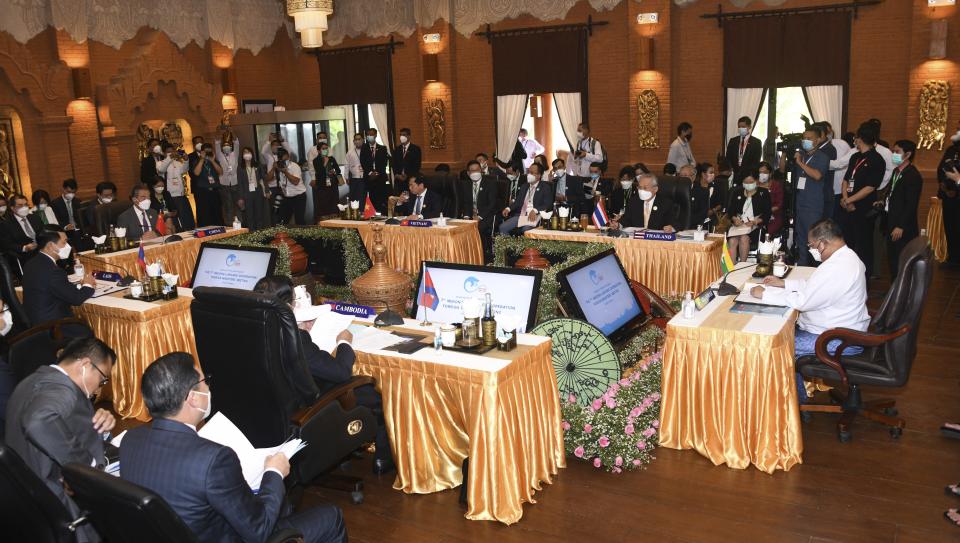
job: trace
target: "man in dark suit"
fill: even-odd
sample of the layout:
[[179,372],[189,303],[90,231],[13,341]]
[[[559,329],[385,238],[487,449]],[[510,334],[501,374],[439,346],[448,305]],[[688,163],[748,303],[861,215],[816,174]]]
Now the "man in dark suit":
[[17,257],[21,267],[36,254],[38,246],[37,241],[38,234],[43,231],[44,227],[37,214],[30,214],[26,197],[20,194],[16,194],[11,198],[12,206],[11,219],[0,224],[0,244],[6,254]]
[[626,227],[645,228],[651,230],[661,230],[672,233],[675,229],[674,204],[672,200],[665,196],[659,196],[656,176],[650,173],[641,175],[637,183],[638,193],[636,198],[631,198],[627,204],[626,211],[618,221],[611,221],[610,228],[615,229]]
[[742,171],[758,168],[762,158],[762,145],[759,139],[751,135],[752,120],[747,115],[738,119],[738,135],[729,140],[726,150],[726,158],[734,171],[734,182],[738,184],[743,180]]
[[42,231],[37,235],[38,254],[28,261],[24,268],[23,287],[23,305],[29,319],[34,325],[49,321],[72,317],[71,307],[80,305],[94,294],[96,283],[92,275],[88,273],[82,280],[80,285],[70,284],[65,271],[57,265],[57,261],[70,257],[71,248],[64,233],[60,227],[49,226],[47,230]]
[[409,128],[401,128],[399,137],[400,143],[394,151],[392,159],[392,170],[394,178],[394,193],[400,192],[406,187],[407,177],[420,172],[422,160],[422,153],[420,147],[410,142],[410,138],[411,132]]
[[583,179],[577,176],[569,174],[564,160],[557,158],[552,163],[553,172],[552,177],[554,189],[556,205],[569,207],[575,213],[580,209],[584,196]]
[[[102,469],[106,464],[104,439],[100,435],[109,433],[115,425],[114,416],[104,409],[94,410],[91,398],[109,379],[116,357],[115,352],[97,338],[72,339],[60,353],[56,365],[42,366],[18,384],[8,403],[6,422],[6,441],[22,458],[29,467],[66,506],[71,513],[71,518],[78,516],[79,510],[65,492],[61,477],[61,466],[73,462]],[[78,541],[100,541],[92,528],[81,526],[78,532]]]
[[406,216],[411,219],[424,218],[434,218],[439,216],[443,208],[443,198],[436,190],[428,190],[422,177],[418,174],[412,174],[408,176],[409,193],[405,193],[400,196],[400,201],[395,209],[395,216]]
[[[515,198],[511,204],[502,210],[502,215],[506,220],[499,226],[499,232],[503,235],[509,235],[514,229],[519,229],[521,234],[527,230],[534,228],[537,221],[537,212],[553,210],[554,198],[553,187],[548,183],[541,182],[542,166],[535,162],[530,165],[526,178],[526,183],[519,187]],[[523,226],[519,226],[522,213],[530,223]]]
[[458,216],[479,221],[478,227],[485,254],[492,255],[492,241],[493,231],[496,215],[498,209],[497,180],[491,176],[483,176],[481,164],[476,160],[471,160],[467,165],[466,179],[459,181],[461,185],[459,191],[460,196]]
[[891,177],[890,190],[887,195],[884,229],[886,236],[891,280],[897,276],[900,255],[907,244],[919,235],[918,208],[921,196],[923,181],[919,171],[913,163],[916,151],[916,143],[909,140],[900,140],[894,144],[892,157],[896,166]]
[[62,186],[62,193],[61,197],[54,200],[50,204],[56,217],[58,224],[63,226],[68,235],[75,233],[79,234],[81,225],[80,211],[80,207],[75,198],[78,189],[78,185],[75,179],[70,178],[63,181]]
[[147,155],[141,159],[140,178],[140,182],[152,187],[153,181],[159,176],[157,166],[157,164],[163,160],[164,156],[159,139],[151,138],[147,143],[145,150]]
[[150,190],[146,185],[138,184],[132,188],[130,198],[133,206],[120,214],[117,220],[117,227],[126,229],[126,238],[133,241],[153,239],[157,237],[156,226],[158,219],[158,211],[151,208]]
[[[97,197],[91,201],[85,202],[82,206],[83,225],[82,229],[94,236],[96,232],[96,207],[108,204],[114,201],[117,191],[116,184],[106,181],[97,184],[96,189]],[[101,234],[108,234],[108,232],[104,232]]]
[[488,154],[480,152],[475,157],[475,159],[481,166],[481,173],[485,176],[491,176],[497,179],[504,178],[506,177],[506,173],[495,164],[490,164]]
[[[387,212],[387,197],[394,195],[392,184],[386,170],[389,158],[388,148],[376,142],[377,130],[372,128],[367,131],[365,143],[361,150],[360,159],[364,174],[364,185],[376,210],[385,216]],[[361,210],[366,202],[360,202]]]
[[278,529],[292,528],[302,532],[305,542],[345,542],[347,537],[341,511],[336,506],[319,506],[292,515],[285,501],[284,479],[290,471],[289,461],[282,452],[266,458],[259,493],[255,494],[245,481],[237,454],[231,449],[200,437],[196,431],[197,426],[210,415],[212,398],[204,376],[195,368],[193,355],[176,351],[159,358],[144,371],[141,390],[153,422],[127,431],[120,448],[121,475],[124,479],[151,490],[162,497],[201,541],[234,542],[264,542]]

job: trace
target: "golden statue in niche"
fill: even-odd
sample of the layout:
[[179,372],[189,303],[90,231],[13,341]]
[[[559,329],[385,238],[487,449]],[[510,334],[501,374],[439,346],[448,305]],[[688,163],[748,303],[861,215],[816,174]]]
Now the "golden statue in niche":
[[137,130],[137,140],[138,158],[141,159],[150,155],[152,151],[147,148],[147,142],[151,139],[156,138],[156,132],[146,123],[141,123]]
[[445,122],[445,105],[442,99],[438,98],[427,102],[425,110],[428,123],[430,149],[445,149],[446,145]]
[[18,172],[16,167],[12,133],[12,126],[9,119],[0,119],[0,192],[7,197],[19,191],[20,187]]
[[638,136],[641,148],[648,149],[659,149],[658,135],[660,104],[659,99],[655,91],[650,89],[644,89],[638,96],[637,100],[639,116],[638,127]]
[[183,131],[177,122],[173,121],[167,121],[161,130],[161,139],[175,146],[178,150],[183,148]]
[[947,128],[948,110],[950,91],[949,83],[942,80],[927,80],[923,85],[920,95],[919,105],[920,123],[917,131],[918,141],[918,148],[931,149],[935,143],[939,143],[938,150],[942,150]]

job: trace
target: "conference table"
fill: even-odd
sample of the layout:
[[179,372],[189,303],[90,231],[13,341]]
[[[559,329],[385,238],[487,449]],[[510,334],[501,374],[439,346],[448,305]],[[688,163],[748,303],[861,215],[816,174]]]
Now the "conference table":
[[691,290],[695,295],[707,287],[721,273],[720,260],[723,243],[723,235],[709,235],[704,242],[682,240],[662,241],[607,236],[594,229],[581,232],[550,230],[535,228],[526,232],[525,236],[532,239],[567,241],[586,243],[607,243],[613,246],[629,278],[642,284],[661,295],[682,294]]
[[[794,362],[794,330],[797,314],[792,309],[782,316],[739,314],[730,312],[735,296],[717,297],[691,319],[685,319],[680,313],[667,324],[661,387],[660,446],[676,449],[694,449],[717,465],[724,464],[732,468],[744,469],[751,465],[768,474],[780,469],[785,471],[802,462],[803,445]],[[750,266],[733,271],[727,280],[740,289],[755,269]],[[789,279],[803,279],[812,274],[814,268],[797,267],[791,271]]]
[[117,360],[112,372],[110,383],[114,411],[120,416],[145,421],[150,420],[140,392],[141,377],[148,366],[159,357],[174,351],[190,352],[197,360],[197,352],[190,310],[192,299],[192,289],[180,287],[177,299],[166,301],[147,302],[123,298],[129,289],[107,295],[89,299],[81,305],[73,308],[75,315],[85,320],[98,338],[114,349],[117,354]]
[[[145,259],[149,263],[160,261],[167,273],[179,275],[179,284],[190,284],[201,243],[221,240],[249,232],[246,228],[235,229],[227,227],[226,232],[202,237],[195,237],[192,232],[184,232],[176,234],[184,239],[181,241],[164,243],[168,236],[154,240],[143,241]],[[78,256],[88,272],[98,271],[119,273],[122,269],[127,274],[136,277],[142,274],[138,266],[139,245],[133,248],[105,254],[96,254],[93,250],[81,252]]]
[[[557,385],[551,358],[551,340],[547,337],[519,334],[517,348],[508,352],[493,350],[481,356],[448,350],[437,352],[430,345],[411,354],[379,349],[366,350],[360,341],[353,342],[357,357],[353,373],[373,377],[382,396],[385,420],[397,469],[394,488],[407,493],[426,494],[453,488],[463,483],[462,461],[469,459],[466,494],[468,501],[466,518],[474,520],[496,520],[509,525],[519,521],[523,513],[522,503],[535,503],[534,494],[566,465]],[[413,320],[407,319],[404,325],[380,329],[424,335],[423,341],[430,342],[432,330],[421,327]]]
[[483,252],[478,227],[478,221],[462,219],[448,219],[446,226],[433,225],[428,227],[419,227],[399,225],[387,225],[381,221],[365,221],[334,219],[320,221],[319,226],[329,228],[353,228],[357,230],[367,250],[368,254],[372,255],[374,245],[373,224],[383,224],[383,243],[387,249],[386,258],[387,264],[392,268],[412,275],[419,274],[422,261],[440,261],[456,263],[483,265]]

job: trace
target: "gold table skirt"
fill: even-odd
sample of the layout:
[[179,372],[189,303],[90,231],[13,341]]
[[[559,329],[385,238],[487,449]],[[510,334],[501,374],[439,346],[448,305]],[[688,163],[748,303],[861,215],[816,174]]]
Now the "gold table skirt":
[[174,300],[152,304],[152,308],[144,312],[136,311],[120,307],[110,307],[89,301],[73,309],[76,315],[86,321],[96,336],[116,351],[117,361],[113,369],[110,383],[114,411],[123,418],[133,418],[143,421],[150,420],[140,389],[141,378],[146,368],[159,357],[174,351],[183,351],[191,354],[198,359],[190,310],[192,299],[188,289],[181,289],[179,297]]
[[945,262],[948,257],[947,243],[943,220],[942,201],[936,197],[932,197],[926,225],[927,234],[935,259],[939,262]]
[[724,464],[741,470],[752,464],[763,472],[772,473],[777,469],[787,470],[802,462],[803,445],[797,394],[794,360],[794,322],[790,318],[777,335],[763,335],[739,332],[752,316],[728,313],[733,298],[724,301],[699,327],[668,326],[663,358],[660,445],[676,449],[694,449],[717,465]]
[[691,290],[696,295],[721,275],[720,262],[723,241],[721,237],[709,237],[703,243],[678,241],[670,242],[601,236],[596,232],[571,232],[537,229],[526,231],[525,236],[534,239],[604,243],[608,243],[614,246],[629,278],[641,283],[661,295],[681,294]]
[[[242,228],[238,230],[229,230],[225,233],[199,238],[188,238],[181,241],[168,244],[143,244],[146,262],[161,261],[166,272],[179,275],[180,284],[189,284],[192,280],[192,276],[202,242],[220,240],[242,234],[247,233],[247,229]],[[127,274],[138,277],[142,274],[137,264],[139,251],[139,246],[132,249],[100,255],[94,254],[92,250],[79,255],[88,272],[94,271],[117,272],[116,266],[126,270]]]
[[535,346],[519,346],[515,352],[502,354],[515,357],[511,363],[496,373],[378,354],[358,353],[354,373],[374,377],[382,395],[386,424],[397,469],[394,488],[409,493],[432,493],[462,485],[462,461],[469,456],[468,503],[467,518],[473,520],[497,520],[509,525],[521,520],[523,502],[535,503],[534,492],[566,465],[556,380],[551,360],[551,343],[547,341]]
[[[478,228],[476,221],[458,220],[449,219],[447,227],[412,227],[396,225],[383,225],[383,241],[387,249],[386,260],[390,267],[409,274],[419,274],[422,261],[443,261],[453,263],[483,265],[483,253]],[[319,226],[330,228],[353,228],[357,229],[369,254],[373,252],[373,223],[366,221],[355,221],[336,219],[320,221]]]

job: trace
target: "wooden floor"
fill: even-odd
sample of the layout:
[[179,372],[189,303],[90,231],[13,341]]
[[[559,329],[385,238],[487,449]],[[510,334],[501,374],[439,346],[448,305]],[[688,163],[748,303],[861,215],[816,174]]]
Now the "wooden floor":
[[[960,529],[943,520],[943,510],[960,506],[960,499],[944,495],[944,485],[960,481],[960,441],[941,437],[938,430],[942,421],[960,421],[960,301],[955,300],[947,316],[940,318],[954,287],[960,284],[960,271],[937,268],[923,318],[919,349],[908,387],[893,392],[864,389],[865,399],[896,396],[900,413],[908,422],[901,440],[892,441],[885,428],[860,420],[854,427],[854,439],[845,445],[838,442],[832,415],[820,415],[804,427],[804,464],[769,476],[752,468],[741,471],[713,465],[696,452],[658,449],[657,458],[643,471],[614,475],[603,473],[570,456],[568,466],[536,496],[537,503],[525,505],[522,521],[509,527],[497,523],[465,520],[456,489],[431,495],[406,495],[391,488],[393,477],[373,477],[368,459],[354,462],[350,469],[366,478],[366,502],[353,506],[346,494],[315,488],[308,489],[302,504],[335,503],[344,510],[351,542],[568,542],[716,541],[779,542],[870,542],[925,543],[960,540]],[[888,281],[871,282],[871,307],[882,300]]]

